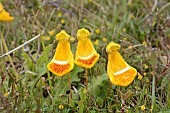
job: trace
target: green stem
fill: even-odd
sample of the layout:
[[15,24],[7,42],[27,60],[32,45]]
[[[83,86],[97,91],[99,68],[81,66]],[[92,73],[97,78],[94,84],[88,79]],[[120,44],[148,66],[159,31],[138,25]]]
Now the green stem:
[[88,90],[88,72],[87,68],[85,68],[85,72],[86,80],[86,90]]
[[68,82],[70,90],[70,99],[72,99],[72,92],[71,87],[70,76],[70,72],[68,75]]

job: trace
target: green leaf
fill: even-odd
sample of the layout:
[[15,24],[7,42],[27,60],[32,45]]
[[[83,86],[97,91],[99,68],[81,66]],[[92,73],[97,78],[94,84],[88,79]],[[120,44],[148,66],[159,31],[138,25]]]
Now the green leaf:
[[41,66],[39,67],[38,68],[38,73],[39,75],[43,75],[47,73],[47,67],[45,63]]
[[[58,84],[58,88],[55,96],[59,96],[57,95],[62,94],[66,91],[69,90],[68,77],[69,74],[65,75],[64,75],[61,82]],[[80,80],[78,77],[78,73],[84,71],[83,68],[79,67],[80,66],[75,65],[73,70],[72,71],[71,73],[70,71],[70,80],[71,84],[73,82],[79,82]]]
[[39,67],[43,65],[43,64],[48,62],[49,56],[52,46],[51,44],[45,47],[43,52],[37,61],[37,66]]
[[87,96],[84,90],[87,90],[83,88],[82,87],[79,91],[80,98],[84,103],[86,101],[87,97]]
[[34,69],[34,63],[33,62],[27,53],[23,52],[22,55],[24,59],[24,67],[26,70],[30,70],[30,71]]
[[154,50],[153,48],[151,55],[151,62],[153,70],[155,70],[155,69],[157,65],[157,60],[158,62],[157,58],[158,59],[156,52],[155,48]]
[[157,113],[170,113],[170,109],[166,109],[168,110],[164,110]]
[[72,84],[72,82],[79,82],[80,80],[78,77],[78,73],[81,72],[85,71],[84,70],[83,68],[76,65],[74,65],[74,69],[73,69],[71,73],[70,71],[70,75],[71,79],[70,79]]
[[89,89],[87,90],[91,91],[94,90],[92,89],[99,86],[97,85],[101,85],[103,81],[107,80],[107,74],[102,74],[104,75],[98,76],[93,78],[92,81],[89,85]]
[[97,97],[96,101],[98,105],[102,108],[103,106],[103,100],[99,97]]
[[79,113],[83,113],[84,105],[82,100],[81,99],[78,103]]

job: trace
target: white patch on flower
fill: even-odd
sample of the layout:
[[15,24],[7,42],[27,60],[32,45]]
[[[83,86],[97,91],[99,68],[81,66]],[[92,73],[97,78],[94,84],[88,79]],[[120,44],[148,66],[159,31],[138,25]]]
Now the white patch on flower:
[[127,67],[121,70],[114,73],[115,77],[116,76],[125,72],[129,70],[130,68],[128,65]]
[[68,64],[69,60],[67,61],[62,61],[53,59],[52,61],[56,64],[62,64],[60,65]]
[[85,60],[86,60],[92,57],[93,55],[93,53],[88,56],[84,57],[78,55],[79,58]]

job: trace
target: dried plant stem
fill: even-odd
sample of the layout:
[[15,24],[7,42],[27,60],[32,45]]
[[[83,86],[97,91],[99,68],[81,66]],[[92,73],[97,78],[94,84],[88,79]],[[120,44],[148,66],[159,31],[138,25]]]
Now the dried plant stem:
[[152,105],[154,109],[155,103],[155,73],[153,74],[152,87]]
[[68,75],[68,82],[70,90],[70,99],[72,99],[72,92],[71,87],[70,76],[70,72]]
[[88,90],[88,71],[86,67],[85,69],[86,81],[86,90]]

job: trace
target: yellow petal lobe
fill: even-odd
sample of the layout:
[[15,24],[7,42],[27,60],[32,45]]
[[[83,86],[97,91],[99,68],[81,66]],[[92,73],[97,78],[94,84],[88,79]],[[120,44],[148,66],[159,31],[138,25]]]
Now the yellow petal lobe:
[[98,60],[100,55],[98,54],[93,46],[93,45],[90,39],[89,40],[90,33],[89,31],[83,28],[83,29],[78,30],[77,34],[78,42],[76,54],[75,64],[76,64],[81,67],[90,68],[92,68]]
[[128,86],[131,82],[132,84],[132,82],[137,74],[137,73],[136,69],[132,67],[128,64],[126,62],[122,57],[118,51],[120,49],[120,45],[113,42],[111,42],[106,48],[106,50],[108,54],[108,61],[107,70],[108,76],[110,79],[111,83],[112,83],[119,86]]
[[73,69],[74,65],[74,60],[73,55],[71,51],[69,39],[70,39],[70,35],[69,35],[64,31],[62,31],[56,35],[56,37],[59,41],[58,45],[57,46],[55,54],[52,60],[47,66],[48,70],[52,72],[54,74],[58,76],[62,76],[68,73]]
[[1,2],[0,5],[0,21],[11,21],[15,18],[11,16],[10,15],[7,11],[4,10],[6,9],[3,9],[3,6]]

